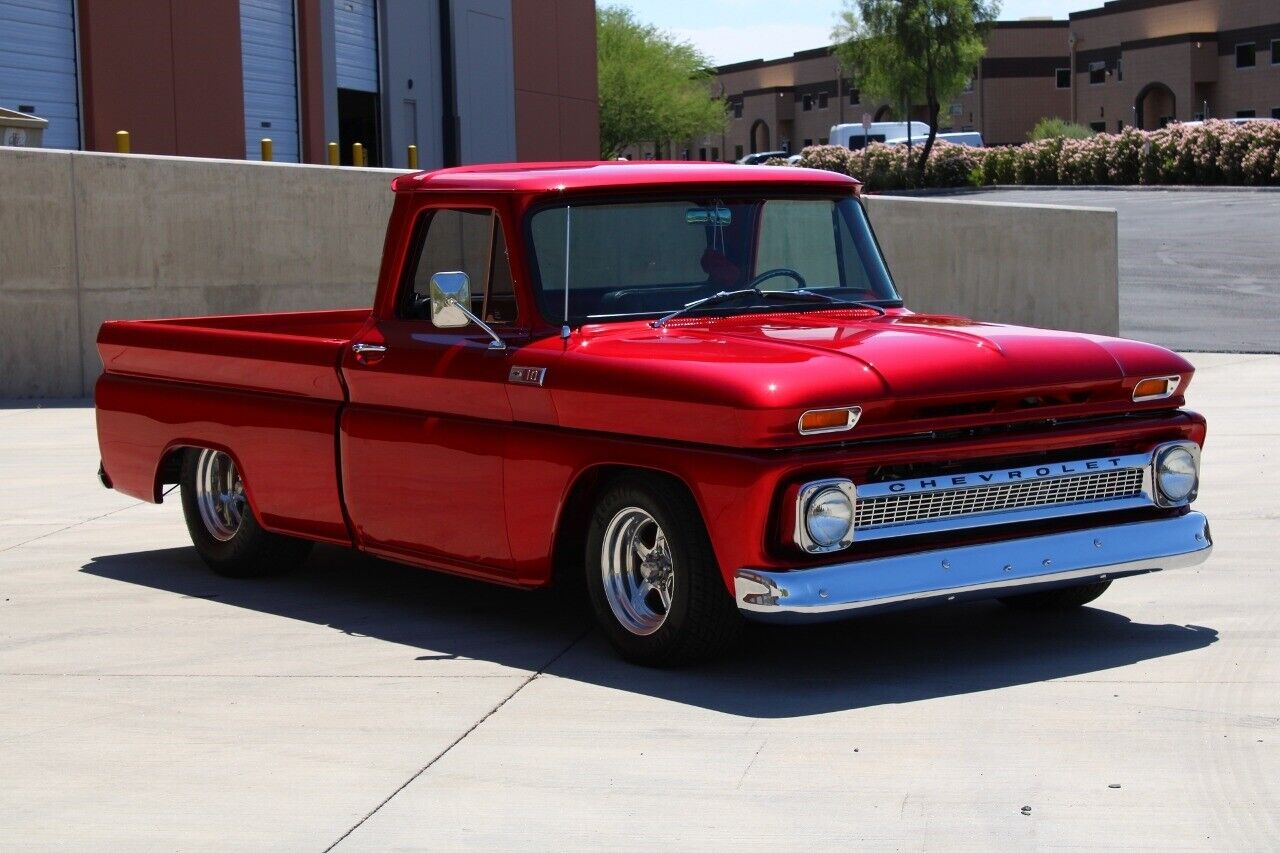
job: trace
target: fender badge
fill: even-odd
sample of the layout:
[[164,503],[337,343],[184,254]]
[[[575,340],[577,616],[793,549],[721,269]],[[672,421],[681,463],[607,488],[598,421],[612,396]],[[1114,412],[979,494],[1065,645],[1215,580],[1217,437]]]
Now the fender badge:
[[510,370],[508,378],[509,382],[517,384],[540,386],[542,385],[546,374],[546,368],[538,367],[530,367],[512,366]]

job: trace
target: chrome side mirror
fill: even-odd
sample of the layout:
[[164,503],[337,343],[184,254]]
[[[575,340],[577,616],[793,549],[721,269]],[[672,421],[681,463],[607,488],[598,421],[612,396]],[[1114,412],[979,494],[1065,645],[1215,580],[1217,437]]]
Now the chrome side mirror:
[[456,328],[468,325],[471,321],[469,308],[471,300],[471,292],[468,274],[460,271],[436,272],[431,276],[429,287],[432,323],[439,328]]
[[438,328],[461,328],[473,322],[491,337],[489,350],[505,350],[506,346],[501,337],[483,320],[470,310],[471,296],[469,278],[465,272],[458,271],[436,272],[432,275],[429,286],[432,322]]

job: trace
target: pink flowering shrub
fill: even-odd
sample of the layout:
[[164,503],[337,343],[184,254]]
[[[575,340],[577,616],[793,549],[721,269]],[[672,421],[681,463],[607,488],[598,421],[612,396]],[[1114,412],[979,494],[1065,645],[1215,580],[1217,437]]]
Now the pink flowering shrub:
[[[977,149],[937,141],[925,170],[925,187],[1004,184],[1073,185],[1191,184],[1196,185],[1280,185],[1280,122],[1235,123],[1212,120],[1200,125],[1174,124],[1154,132],[1128,128],[1117,134],[1099,134],[1083,139],[1046,139],[1020,145]],[[800,165],[834,171],[860,178],[869,191],[904,189],[913,185],[915,176],[906,146],[874,144],[855,152],[836,146],[815,146],[804,149]],[[910,154],[918,158],[922,149],[916,145]]]

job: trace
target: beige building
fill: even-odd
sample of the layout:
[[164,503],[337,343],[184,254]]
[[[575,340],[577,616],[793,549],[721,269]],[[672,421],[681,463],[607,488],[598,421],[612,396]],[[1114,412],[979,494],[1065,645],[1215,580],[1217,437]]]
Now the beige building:
[[[1061,117],[1110,133],[1134,125],[1152,130],[1170,121],[1215,117],[1280,117],[1280,0],[1112,0],[1099,8],[1071,14],[1068,20],[1033,20],[997,22],[969,89],[941,108],[939,130],[979,131],[988,145],[1020,143],[1041,117]],[[715,85],[728,104],[729,114],[725,132],[663,148],[659,157],[734,161],[747,153],[775,150],[798,151],[808,145],[825,143],[834,124],[894,118],[894,109],[884,102],[864,101],[855,81],[842,72],[829,46],[771,60],[754,60],[718,67]],[[911,118],[926,120],[926,108],[915,105]],[[653,157],[653,146],[646,146],[632,156]]]
[[1070,115],[1078,122],[1110,131],[1133,124],[1151,130],[1171,120],[1187,121],[1204,117],[1280,117],[1280,0],[1116,0],[1096,9],[1070,15],[1069,47],[1074,58],[1074,96]]

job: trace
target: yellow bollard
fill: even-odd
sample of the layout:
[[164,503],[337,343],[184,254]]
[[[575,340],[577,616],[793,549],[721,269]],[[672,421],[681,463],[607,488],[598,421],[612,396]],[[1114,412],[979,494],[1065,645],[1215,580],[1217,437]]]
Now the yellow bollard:
[[263,138],[260,140],[261,158],[262,162],[271,162],[273,159],[273,141],[269,138]]
[[408,159],[408,168],[412,170],[419,170],[418,159],[418,153],[417,146],[413,144],[409,144],[407,149]]
[[356,167],[360,167],[364,165],[364,149],[362,144],[357,142],[352,145],[352,165]]
[[128,131],[120,130],[115,133],[116,143],[116,153],[125,154],[129,154],[131,149],[130,142],[130,135]]
[[334,166],[339,166],[340,164],[339,144],[335,142],[330,142],[327,144],[328,160],[329,165]]

